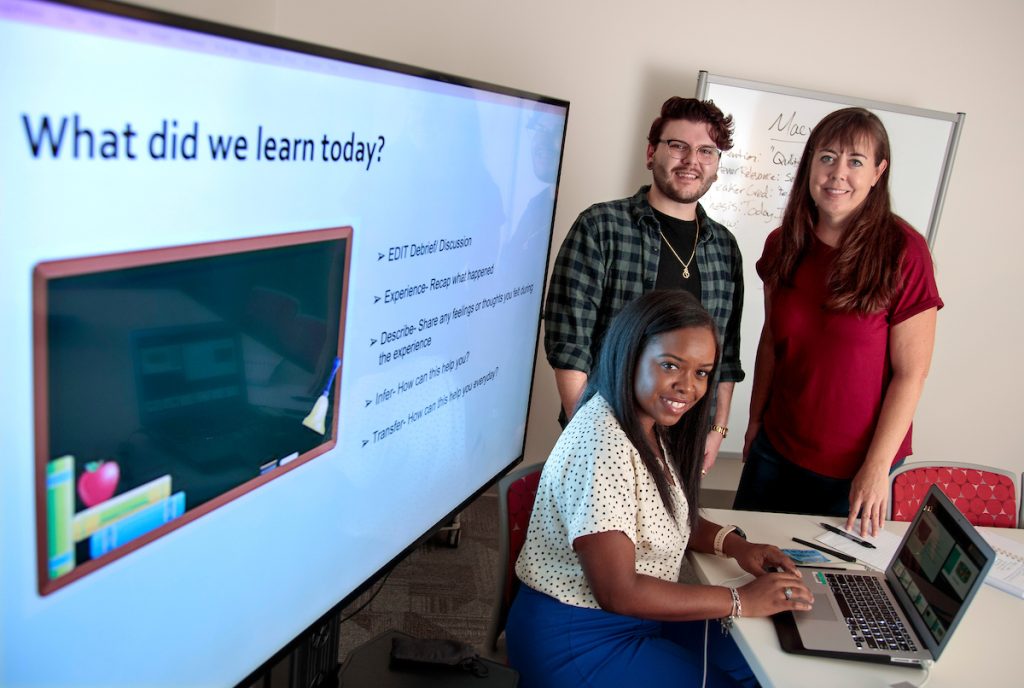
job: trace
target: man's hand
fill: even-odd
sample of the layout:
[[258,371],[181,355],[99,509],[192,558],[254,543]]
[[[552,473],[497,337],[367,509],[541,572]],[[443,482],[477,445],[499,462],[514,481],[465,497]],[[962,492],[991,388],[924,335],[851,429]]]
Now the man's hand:
[[710,430],[707,436],[703,460],[702,475],[710,471],[717,459],[724,436],[715,430]]

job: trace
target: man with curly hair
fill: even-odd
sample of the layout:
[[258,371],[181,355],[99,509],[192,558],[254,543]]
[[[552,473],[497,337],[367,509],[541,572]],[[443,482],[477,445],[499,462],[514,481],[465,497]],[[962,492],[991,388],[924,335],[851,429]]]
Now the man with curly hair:
[[710,468],[728,431],[728,418],[734,385],[745,377],[739,361],[740,320],[743,301],[742,261],[737,242],[731,232],[708,216],[698,201],[716,180],[721,153],[732,148],[733,121],[711,101],[674,97],[667,99],[650,129],[646,154],[647,167],[652,173],[652,183],[628,198],[596,204],[581,213],[567,235],[556,258],[545,306],[545,351],[553,368],[562,405],[562,425],[574,412],[610,321],[625,305],[653,289],[683,289],[695,295],[714,318],[722,339],[720,346],[722,354],[704,460],[704,471]]

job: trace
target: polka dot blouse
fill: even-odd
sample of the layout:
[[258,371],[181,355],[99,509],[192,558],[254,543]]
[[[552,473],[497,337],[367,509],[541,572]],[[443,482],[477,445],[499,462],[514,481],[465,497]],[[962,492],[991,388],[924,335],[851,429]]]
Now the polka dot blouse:
[[644,465],[639,453],[625,435],[606,401],[596,394],[573,418],[561,435],[543,469],[525,543],[517,562],[516,571],[519,578],[532,588],[573,606],[599,608],[573,547],[574,540],[584,535],[613,531],[622,531],[636,546],[636,572],[669,581],[677,581],[689,536],[688,505],[676,475],[672,487],[675,504],[674,517],[665,509],[653,478]]

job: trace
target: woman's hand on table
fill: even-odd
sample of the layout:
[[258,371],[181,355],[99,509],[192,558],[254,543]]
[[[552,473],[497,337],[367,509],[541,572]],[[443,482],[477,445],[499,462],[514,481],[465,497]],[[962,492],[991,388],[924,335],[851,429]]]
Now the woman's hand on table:
[[863,465],[852,481],[850,492],[850,509],[845,528],[849,531],[854,531],[857,518],[860,517],[861,521],[859,530],[862,537],[868,535],[875,536],[884,528],[889,496],[889,477],[886,467],[876,468]]
[[756,576],[762,576],[773,570],[785,571],[797,576],[801,575],[794,562],[776,546],[742,541],[727,551],[728,555],[733,557],[744,570]]

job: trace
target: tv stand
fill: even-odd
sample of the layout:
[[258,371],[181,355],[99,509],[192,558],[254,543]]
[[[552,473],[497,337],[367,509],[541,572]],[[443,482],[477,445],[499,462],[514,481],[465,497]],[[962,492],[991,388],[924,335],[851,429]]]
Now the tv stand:
[[315,623],[298,638],[294,647],[277,661],[268,665],[265,669],[239,688],[338,688],[339,648],[339,627],[341,615],[340,611],[332,613]]

